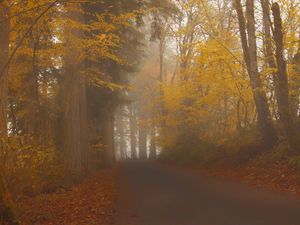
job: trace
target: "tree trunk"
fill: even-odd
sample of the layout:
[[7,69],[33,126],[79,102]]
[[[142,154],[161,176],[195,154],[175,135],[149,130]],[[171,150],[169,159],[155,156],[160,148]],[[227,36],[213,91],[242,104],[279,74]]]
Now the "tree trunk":
[[[271,33],[271,22],[270,13],[269,0],[261,0],[261,2],[263,13],[264,36],[264,47],[265,47],[264,51],[266,64],[270,67],[269,68],[273,70],[272,74],[273,80],[273,84],[275,96],[275,98],[278,102],[278,96],[277,96],[279,92],[278,87],[278,76],[277,67],[274,54],[273,51],[274,48]],[[276,108],[275,105],[275,101],[271,101],[272,107],[272,108]],[[276,117],[277,113],[274,113],[275,117]],[[273,109],[274,112],[276,112],[276,109]],[[270,91],[273,92],[273,90]]]
[[[3,165],[0,165],[0,223],[2,222],[6,223],[10,225],[18,225],[19,223],[14,209],[13,202],[7,189],[3,175]],[[8,73],[7,68],[0,76],[0,151],[5,151],[5,143],[7,136],[7,125],[8,91]],[[3,71],[9,57],[9,37],[10,29],[9,10],[5,5],[5,4],[0,2],[0,19],[1,23],[0,30],[0,71]]]
[[104,115],[102,123],[103,127],[103,131],[102,135],[103,139],[103,143],[105,147],[104,150],[104,166],[108,166],[106,167],[112,166],[112,165],[115,161],[114,142],[114,117],[112,112],[107,112],[105,116]]
[[160,102],[159,107],[160,126],[160,130],[161,136],[165,136],[166,128],[166,123],[165,119],[167,115],[166,107],[164,101],[164,93],[163,86],[164,82],[167,82],[167,78],[166,76],[164,80],[163,73],[164,61],[164,57],[166,45],[165,42],[167,41],[165,40],[166,38],[164,34],[160,39],[159,48],[160,67],[159,74],[160,87],[159,88]]
[[150,153],[149,158],[154,160],[155,159],[157,158],[157,151],[156,136],[156,131],[155,126],[152,126],[151,129],[151,135],[150,139],[151,137],[150,144]]
[[[295,86],[293,87],[295,94],[294,92],[291,96],[291,107],[292,115],[295,119],[296,118],[299,116],[299,106],[300,102],[299,97],[300,85],[298,81],[297,80],[293,82]],[[296,54],[294,55],[293,60],[293,71],[297,74],[296,77],[299,77],[300,75],[300,33],[298,37],[299,38],[298,45],[298,50]]]
[[291,147],[295,147],[294,140],[294,128],[290,112],[289,95],[288,79],[287,72],[287,66],[286,62],[284,58],[284,54],[283,33],[282,22],[279,5],[276,3],[272,3],[272,10],[274,18],[274,40],[276,48],[276,52],[275,57],[276,55],[277,69],[277,77],[276,81],[277,89],[276,87],[277,92],[276,96],[278,105],[278,110],[280,118],[281,127],[287,140]]
[[164,57],[165,47],[165,42],[164,38],[160,38],[159,43],[159,65],[160,63],[159,70],[159,78],[160,82],[163,82],[164,81],[163,74]]
[[87,149],[86,130],[86,101],[85,82],[81,75],[76,72],[75,66],[70,65],[68,69],[66,69],[67,74],[65,78],[65,100],[64,123],[64,132],[65,136],[64,140],[65,142],[64,146],[65,150],[65,158],[67,173],[68,174],[75,177],[84,175],[86,154]]
[[40,120],[39,115],[40,108],[39,99],[39,87],[38,76],[39,70],[38,72],[37,57],[36,52],[38,48],[39,44],[39,39],[35,40],[35,39],[32,34],[31,38],[33,43],[32,44],[32,73],[28,74],[27,82],[28,86],[27,90],[28,104],[29,109],[26,123],[27,121],[27,126],[26,126],[28,134],[32,135],[36,137],[40,135],[39,128],[39,124]]
[[[87,146],[87,107],[86,103],[87,99],[86,92],[86,77],[80,73],[84,67],[84,62],[78,60],[81,49],[75,47],[72,42],[67,54],[65,63],[64,86],[64,140],[65,162],[66,175],[71,179],[75,180],[80,179],[85,175],[87,168],[88,149]],[[71,19],[77,22],[83,22],[83,15],[78,12],[69,11],[68,16]],[[75,36],[78,38],[84,38],[84,32],[78,28],[69,28],[69,35]]]
[[139,158],[145,160],[143,159],[147,159],[147,130],[144,124],[143,125],[140,119],[139,124]]
[[[273,47],[271,33],[270,15],[269,11],[270,11],[269,5],[269,1],[267,0],[261,0],[261,3],[263,11],[263,16],[264,34],[265,53],[265,55],[266,61],[270,68],[275,70],[276,68],[276,64],[273,52]],[[274,72],[273,74],[274,82],[276,82],[276,73]],[[275,87],[276,89],[276,84]]]
[[129,108],[130,118],[129,117],[130,123],[130,134],[131,152],[131,158],[133,159],[137,159],[136,144],[137,124],[136,118],[136,114],[134,108],[135,107],[131,104]]
[[[2,139],[7,137],[7,116],[8,94],[8,73],[7,69],[1,74],[0,75],[0,139],[0,147],[2,150],[3,146]],[[9,38],[10,22],[11,21],[7,20],[3,22],[2,21],[0,28],[0,71],[2,71],[6,64],[9,56]],[[0,3],[0,19],[1,21],[6,19],[8,15],[8,10],[4,5],[4,3]]]
[[263,86],[259,75],[257,58],[257,54],[256,37],[255,30],[254,7],[254,0],[247,0],[246,5],[247,10],[246,14],[247,20],[247,29],[246,26],[244,14],[240,0],[235,0],[235,7],[238,15],[239,27],[241,37],[241,41],[245,60],[247,67],[248,73],[250,78],[250,82],[253,94],[257,112],[258,118],[258,123],[262,136],[262,138],[267,147],[272,148],[276,144],[277,138],[276,132],[273,125],[271,116],[265,91],[263,90]]
[[118,147],[121,159],[123,160],[127,158],[127,154],[126,149],[127,149],[125,137],[125,133],[124,131],[126,126],[124,120],[124,115],[123,117],[124,111],[124,107],[121,106],[119,110],[118,111],[116,118],[116,129],[117,137],[119,137],[115,140],[118,140]]

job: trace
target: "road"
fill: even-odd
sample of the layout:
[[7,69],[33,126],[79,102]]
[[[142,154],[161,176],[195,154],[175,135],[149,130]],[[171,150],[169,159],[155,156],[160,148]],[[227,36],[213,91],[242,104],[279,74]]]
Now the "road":
[[293,196],[283,195],[260,190],[248,186],[207,177],[198,172],[174,169],[154,163],[136,162],[124,162],[121,166],[119,198],[117,202],[116,212],[115,225],[300,225],[300,199]]

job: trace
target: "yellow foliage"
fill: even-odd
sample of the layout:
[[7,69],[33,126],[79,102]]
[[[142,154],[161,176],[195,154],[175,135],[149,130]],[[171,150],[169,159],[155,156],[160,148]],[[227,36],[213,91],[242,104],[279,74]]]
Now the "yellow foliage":
[[[243,68],[224,47],[214,40],[211,40],[196,44],[196,50],[198,54],[194,56],[193,65],[182,72],[189,74],[189,80],[178,80],[172,85],[167,84],[163,85],[163,97],[162,101],[168,112],[165,117],[166,127],[165,138],[162,145],[166,147],[176,143],[182,132],[192,132],[194,129],[199,138],[221,140],[235,133],[237,128],[237,106],[239,101],[243,101],[253,107],[252,98],[252,94],[249,85],[249,80],[243,74]],[[241,108],[239,110],[242,115],[246,109]],[[241,56],[240,52],[235,53]],[[233,43],[232,40],[229,44]]]

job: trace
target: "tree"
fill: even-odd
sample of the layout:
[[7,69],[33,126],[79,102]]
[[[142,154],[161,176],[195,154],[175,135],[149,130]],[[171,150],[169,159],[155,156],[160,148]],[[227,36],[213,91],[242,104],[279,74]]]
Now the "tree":
[[156,136],[156,130],[154,125],[152,125],[150,129],[151,129],[150,136],[150,145],[149,158],[152,159],[156,159],[157,157],[157,145],[156,141],[157,143]]
[[294,132],[293,122],[291,116],[290,110],[289,89],[288,84],[287,65],[284,56],[283,30],[281,17],[280,10],[278,3],[272,3],[272,10],[274,18],[274,40],[276,48],[276,54],[277,74],[275,82],[277,94],[275,95],[277,96],[278,110],[280,118],[281,125],[284,132],[284,135],[287,139],[289,144],[292,148],[296,147],[294,136]]
[[[0,19],[1,23],[0,30],[0,71],[2,71],[0,75],[0,148],[1,152],[6,151],[7,131],[7,109],[8,103],[7,99],[8,93],[8,69],[5,67],[9,57],[9,37],[10,31],[9,8],[6,3],[0,2]],[[15,214],[15,211],[11,197],[6,185],[3,175],[3,162],[1,162],[0,167],[0,221],[8,223],[10,225],[18,225],[19,223]]]
[[148,158],[147,153],[147,130],[146,125],[143,119],[143,117],[139,117],[139,123],[138,121],[139,129],[139,140],[139,158],[144,160]]
[[275,144],[277,140],[277,136],[273,124],[269,108],[267,99],[259,73],[258,67],[257,56],[257,48],[255,28],[254,4],[254,0],[246,0],[246,9],[247,27],[246,25],[245,18],[242,6],[240,0],[235,0],[235,8],[238,16],[239,28],[241,39],[242,49],[243,47],[244,58],[247,68],[249,76],[255,104],[258,116],[258,125],[260,128],[263,140],[268,147],[272,148]]
[[0,5],[1,21],[5,21],[1,23],[0,29],[0,68],[2,72],[0,75],[0,81],[1,79],[0,86],[0,128],[1,146],[1,150],[4,146],[4,142],[3,142],[7,135],[7,107],[8,101],[7,103],[8,89],[8,72],[7,68],[5,68],[9,55],[9,39],[10,25],[10,21],[7,17],[9,16],[9,9],[4,3],[0,3]]
[[137,122],[135,109],[132,102],[132,104],[129,107],[129,112],[130,130],[130,135],[131,153],[131,158],[133,159],[137,159],[136,145],[137,139],[136,140],[137,130]]
[[127,115],[127,108],[122,105],[117,108],[115,115],[115,139],[121,159],[124,160],[128,158],[127,151],[126,133],[127,129],[127,123],[126,119],[128,118]]
[[[82,49],[78,48],[74,42],[74,39],[84,39],[84,31],[77,27],[68,27],[66,43],[68,45],[66,54],[64,70],[64,146],[66,166],[66,175],[71,178],[81,177],[86,173],[87,167],[87,160],[88,156],[87,147],[87,121],[86,78],[82,73],[85,66],[81,53]],[[84,23],[84,15],[77,9],[68,7],[68,19],[74,23]],[[78,5],[79,9],[82,5]]]

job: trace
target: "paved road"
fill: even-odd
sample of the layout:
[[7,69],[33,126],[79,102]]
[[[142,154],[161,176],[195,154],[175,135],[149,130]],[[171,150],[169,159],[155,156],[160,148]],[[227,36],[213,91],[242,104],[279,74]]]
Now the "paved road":
[[182,171],[176,170],[155,164],[139,162],[126,162],[122,164],[122,171],[120,179],[120,194],[117,206],[117,214],[115,220],[115,225],[300,225],[300,199],[290,196],[283,196],[278,194],[261,191],[244,185],[227,182],[206,177],[190,171]]

